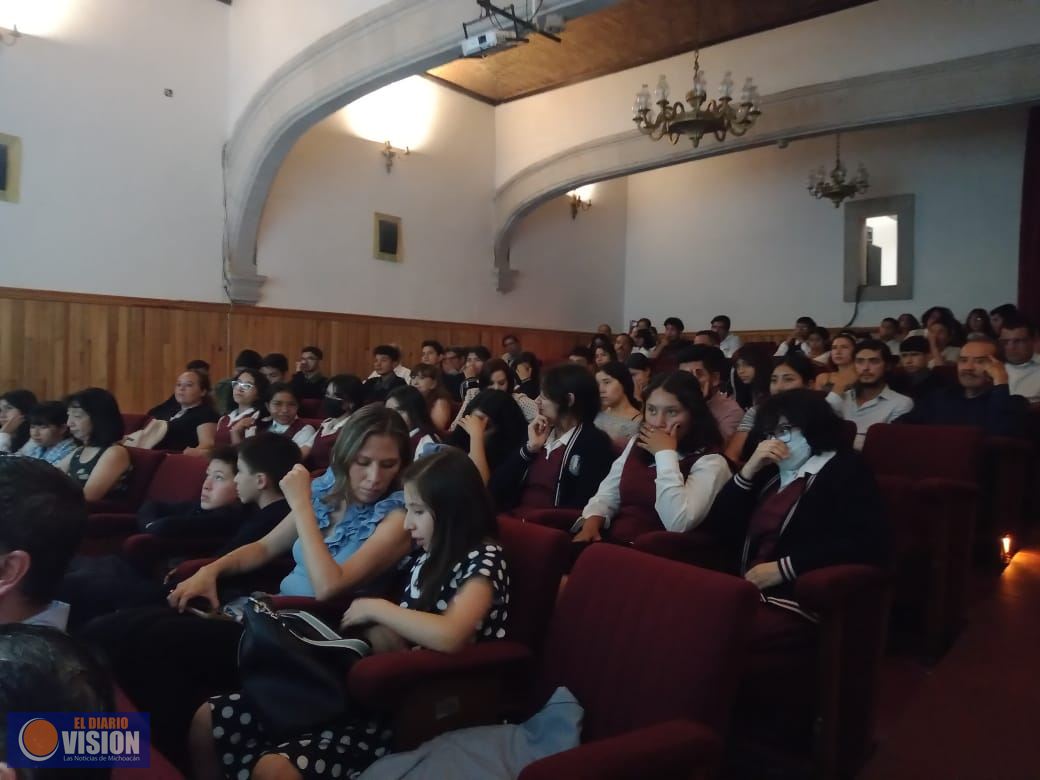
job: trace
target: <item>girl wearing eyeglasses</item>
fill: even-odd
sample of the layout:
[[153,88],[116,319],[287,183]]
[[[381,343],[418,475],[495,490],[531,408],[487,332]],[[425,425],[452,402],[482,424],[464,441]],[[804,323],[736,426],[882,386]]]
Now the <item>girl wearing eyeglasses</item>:
[[232,382],[232,398],[235,406],[230,412],[219,418],[215,435],[215,447],[225,447],[233,444],[232,429],[237,430],[241,435],[237,438],[241,440],[246,428],[254,425],[262,410],[262,400],[266,395],[268,388],[268,380],[260,371],[242,370],[235,375]]

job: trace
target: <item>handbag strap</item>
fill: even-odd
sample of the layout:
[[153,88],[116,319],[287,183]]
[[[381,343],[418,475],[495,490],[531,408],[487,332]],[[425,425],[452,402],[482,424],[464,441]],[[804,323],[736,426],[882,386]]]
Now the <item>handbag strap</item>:
[[[366,641],[355,638],[344,638],[337,634],[325,624],[309,613],[299,610],[281,610],[274,614],[295,638],[307,644],[318,647],[335,647],[351,650],[365,657],[371,653],[371,649]],[[323,637],[320,641],[301,635],[285,622],[282,618],[293,618],[301,620]]]

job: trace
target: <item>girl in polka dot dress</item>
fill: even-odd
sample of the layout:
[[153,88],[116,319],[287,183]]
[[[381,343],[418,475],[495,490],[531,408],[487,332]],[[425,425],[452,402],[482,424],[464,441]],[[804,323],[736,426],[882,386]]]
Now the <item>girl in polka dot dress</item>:
[[[491,500],[476,468],[464,452],[450,448],[413,464],[404,475],[405,528],[416,543],[409,580],[398,603],[376,598],[357,598],[343,616],[340,629],[364,636],[375,652],[407,651],[417,646],[448,653],[459,651],[472,642],[505,638],[509,601],[509,578],[501,547],[495,540],[497,529]],[[359,711],[281,744],[269,740],[245,697],[238,693],[212,698],[197,711],[192,727],[193,777],[267,780],[271,778],[354,778],[391,749],[393,734],[385,721]]]

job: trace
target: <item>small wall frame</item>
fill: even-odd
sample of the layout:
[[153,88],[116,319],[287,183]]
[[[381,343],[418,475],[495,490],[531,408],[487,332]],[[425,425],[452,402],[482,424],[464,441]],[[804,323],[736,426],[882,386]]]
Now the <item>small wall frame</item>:
[[373,252],[375,258],[395,262],[399,262],[403,259],[402,244],[401,218],[376,212],[374,216],[374,245]]
[[21,152],[21,138],[14,136],[0,133],[0,202],[18,203],[20,196]]

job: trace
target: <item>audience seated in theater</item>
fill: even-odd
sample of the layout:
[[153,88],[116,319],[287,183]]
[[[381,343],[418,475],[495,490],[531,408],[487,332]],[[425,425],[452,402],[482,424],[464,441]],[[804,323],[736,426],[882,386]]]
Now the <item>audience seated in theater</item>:
[[320,366],[324,354],[321,349],[315,346],[304,346],[301,351],[300,357],[296,365],[296,373],[292,376],[291,384],[298,399],[319,399],[323,397],[328,379],[321,373]]
[[948,384],[944,376],[931,370],[929,366],[930,346],[925,336],[911,336],[900,343],[900,362],[902,369],[902,382],[896,389],[909,397],[916,403]]
[[140,430],[127,436],[124,443],[137,448],[167,450],[192,455],[206,456],[213,447],[219,417],[213,407],[209,396],[210,386],[208,374],[195,369],[183,373],[177,378],[174,397],[178,406],[176,410],[164,409]]
[[568,357],[568,362],[574,364],[587,368],[591,372],[594,367],[595,356],[592,350],[585,346],[577,345],[570,350]]
[[598,369],[608,363],[617,361],[617,355],[612,345],[603,343],[599,343],[595,347],[593,351],[594,356],[593,361],[594,366]]
[[630,335],[634,338],[636,333],[640,331],[653,331],[652,323],[650,319],[644,317],[634,321],[634,323],[630,329]]
[[998,335],[993,329],[988,312],[983,308],[975,308],[970,311],[963,325],[963,328],[966,338],[970,338],[974,334],[980,334],[991,338],[996,339]]
[[463,409],[459,424],[446,439],[446,443],[461,449],[469,454],[485,482],[489,482],[494,473],[507,457],[523,444],[526,439],[528,423],[512,395],[502,390],[488,388],[480,392]]
[[507,365],[512,366],[523,350],[519,340],[514,334],[507,334],[502,339],[502,343],[503,352],[501,359],[505,361]]
[[650,358],[653,353],[656,346],[657,338],[654,332],[649,329],[636,330],[633,336],[634,345],[632,353],[644,356]]
[[468,392],[473,389],[484,389],[484,364],[491,359],[490,351],[481,344],[466,348],[466,355],[463,367],[463,380],[460,386],[460,399],[464,400]]
[[951,330],[948,323],[938,319],[928,326],[927,337],[929,344],[929,366],[934,367],[946,364],[956,364],[960,348],[951,344]]
[[710,329],[717,334],[720,341],[719,346],[727,358],[732,358],[742,345],[741,337],[736,334],[731,333],[731,319],[726,315],[718,315],[713,317],[710,323]]
[[[867,465],[845,444],[841,421],[820,394],[805,388],[779,392],[761,405],[756,421],[755,437],[760,442],[747,462],[722,489],[701,529],[724,540],[729,550],[741,553],[739,573],[762,591],[763,601],[760,609],[774,630],[763,633],[775,640],[814,632],[815,616],[802,609],[794,598],[794,582],[801,576],[818,568],[849,563],[884,565],[888,556],[888,537],[880,491]],[[804,646],[805,652],[813,652],[811,641]]]
[[260,370],[268,380],[269,385],[281,383],[288,383],[291,378],[289,374],[288,361],[287,357],[281,353],[271,353],[266,355],[261,363]]
[[364,385],[358,377],[347,374],[341,374],[332,377],[328,382],[323,400],[323,411],[327,416],[317,429],[306,463],[312,470],[323,471],[328,468],[334,446],[340,431],[354,412],[364,404]]
[[69,432],[79,445],[57,465],[80,485],[87,501],[97,501],[107,498],[118,499],[125,495],[129,486],[129,478],[132,467],[127,449],[121,445],[124,433],[122,416],[115,398],[106,390],[99,388],[88,388],[70,396],[67,400]]
[[615,448],[622,449],[638,433],[642,422],[642,414],[634,394],[634,386],[631,374],[626,366],[618,362],[609,362],[598,368],[595,377],[601,410],[594,420],[594,425],[608,435]]
[[662,339],[653,347],[650,356],[655,359],[667,369],[677,365],[678,353],[690,344],[682,337],[686,327],[679,317],[668,317],[664,322],[665,329]]
[[250,371],[254,377],[260,374],[262,358],[258,352],[250,349],[244,349],[235,357],[234,368],[231,377],[219,381],[213,388],[212,395],[218,412],[222,415],[227,414],[234,410],[237,406],[232,397],[233,391],[232,383],[237,376],[244,371]]
[[721,453],[722,441],[717,425],[704,400],[697,379],[686,371],[656,375],[647,388],[643,427],[612,465],[609,472],[572,527],[575,542],[597,542],[605,535],[616,541],[629,542],[643,533],[662,529],[679,532],[689,531],[699,525],[707,514],[717,493],[730,477],[730,467]]
[[595,358],[596,347],[603,345],[613,350],[612,342],[612,338],[598,332],[591,335],[588,345],[588,348]]
[[903,313],[898,318],[899,327],[898,334],[901,340],[914,335],[926,336],[926,331],[922,329],[920,323],[914,315],[909,313]]
[[806,354],[817,363],[821,365],[830,365],[830,360],[829,343],[830,339],[829,330],[818,326],[811,331],[806,340],[808,347]]
[[595,380],[581,367],[566,364],[549,369],[544,378],[540,404],[541,414],[528,426],[526,443],[513,451],[492,475],[491,492],[498,497],[498,508],[522,517],[524,510],[557,507],[569,508],[579,512],[593,495],[608,472],[613,459],[610,439],[593,423],[600,408],[600,397]]
[[632,353],[635,346],[635,343],[631,336],[625,333],[615,335],[613,344],[614,350],[617,357],[617,361],[624,364]]
[[605,323],[602,323],[597,326],[597,333],[605,336],[612,339],[614,334],[610,325]]
[[854,363],[857,373],[857,382],[842,394],[830,393],[828,399],[844,418],[856,423],[855,449],[861,450],[869,427],[877,423],[891,423],[914,409],[914,402],[908,397],[892,390],[887,384],[886,369],[891,356],[886,345],[882,342],[868,338],[857,345],[854,352]]
[[420,356],[420,363],[436,367],[440,370],[442,366],[442,362],[444,358],[445,350],[441,343],[435,340],[425,340],[421,343]]
[[999,344],[988,338],[969,340],[962,349],[958,361],[958,385],[944,388],[923,399],[901,422],[915,424],[954,425],[977,427],[983,429],[988,435],[1019,437],[1026,436],[1026,419],[1028,404],[1023,397],[1009,394],[1008,375]]
[[474,389],[468,390],[462,405],[449,429],[453,431],[458,427],[468,405],[483,389],[499,390],[508,393],[514,400],[519,407],[525,420],[525,425],[535,418],[538,413],[538,403],[525,394],[516,392],[515,379],[512,371],[505,361],[495,358],[484,363],[480,383],[481,390]]
[[250,423],[245,422],[244,432],[232,429],[233,443],[238,444],[244,440],[261,433],[268,432],[284,436],[290,439],[299,447],[302,459],[306,459],[313,445],[316,434],[315,428],[298,416],[299,402],[288,383],[273,384],[268,390],[267,402],[268,416]]
[[633,380],[634,396],[641,406],[644,399],[644,391],[651,378],[652,368],[650,361],[646,356],[636,353],[631,356],[626,363],[628,369]]
[[[67,476],[41,460],[21,457],[0,458],[0,548],[4,562],[0,569],[0,624],[23,623],[52,627],[62,631],[66,628],[69,612],[68,603],[55,601],[63,575],[82,539],[88,515],[82,491]],[[1,650],[0,692],[17,680]]]
[[237,440],[241,441],[244,435],[245,429],[255,424],[264,414],[263,398],[267,398],[269,387],[266,377],[258,370],[245,369],[236,373],[231,383],[233,403],[229,411],[219,418],[214,436],[215,446],[227,446],[233,443],[233,431],[238,430]]
[[1006,319],[1001,330],[999,343],[1005,352],[1006,358],[1005,367],[1009,377],[1010,394],[1024,397],[1031,404],[1040,404],[1040,357],[1033,353],[1036,339],[1036,329],[1032,324],[1020,317]]
[[789,338],[780,344],[774,354],[777,358],[785,355],[793,348],[801,349],[803,352],[808,353],[810,348],[808,341],[809,334],[817,327],[815,320],[808,316],[802,316],[797,319],[795,328]]
[[834,370],[817,375],[812,385],[818,390],[835,393],[841,395],[858,381],[858,376],[854,362],[854,352],[858,341],[850,334],[838,334],[832,341],[828,359]]
[[[177,399],[175,394],[171,394],[165,401],[147,411],[146,416],[158,419],[166,419],[180,411],[181,406]],[[185,367],[185,371],[196,371],[209,377],[209,373],[210,367],[209,363],[203,360],[196,359],[188,362]]]
[[678,354],[679,369],[693,374],[700,384],[702,395],[708,408],[715,419],[724,443],[734,435],[745,411],[731,398],[720,393],[720,386],[728,368],[726,359],[719,348],[700,345],[691,345]]
[[441,381],[452,397],[453,401],[460,401],[462,397],[461,387],[465,378],[462,370],[466,355],[462,347],[449,346],[445,349],[443,358],[441,362],[442,374]]
[[69,433],[67,423],[67,410],[64,403],[57,401],[48,401],[33,406],[27,417],[31,434],[29,440],[17,453],[21,455],[42,460],[56,466],[75,449],[76,443]]
[[411,371],[411,386],[420,392],[428,408],[428,415],[436,431],[447,431],[452,419],[452,397],[441,383],[441,376],[440,369],[435,365],[419,363]]
[[[373,652],[380,653],[424,647],[444,653],[458,652],[472,643],[506,637],[509,577],[490,500],[472,463],[458,452],[448,450],[414,464],[403,477],[407,511],[403,526],[416,543],[409,580],[397,602],[379,598],[355,598],[339,625],[342,632],[362,636]],[[285,742],[271,740],[264,733],[261,716],[250,708],[247,698],[232,694],[213,697],[198,709],[191,726],[191,748],[195,778],[219,777],[223,771],[254,773],[254,777],[301,777],[298,767],[315,767],[315,776],[354,777],[377,758],[394,749],[392,722],[387,716],[355,710],[336,722],[314,726],[314,733],[322,732],[321,741],[308,732]],[[330,746],[345,748],[334,752]]]
[[1006,320],[1019,318],[1020,314],[1017,307],[1014,304],[1008,303],[996,307],[989,312],[991,326],[994,333],[1000,334]]
[[423,456],[430,446],[439,443],[440,439],[436,426],[432,423],[426,401],[416,387],[406,386],[397,388],[390,393],[385,403],[386,407],[399,413],[408,428],[413,461]]
[[900,326],[897,319],[890,317],[886,317],[880,323],[879,332],[872,337],[885,343],[889,348],[892,355],[896,356],[900,354],[900,349],[901,339],[899,335],[900,331]]
[[692,344],[720,348],[721,340],[717,333],[713,330],[708,329],[695,332]]
[[752,408],[768,397],[770,390],[770,380],[773,366],[773,362],[769,354],[759,346],[752,344],[738,349],[733,355],[730,382],[733,392],[733,398],[744,411]]
[[9,391],[0,396],[0,454],[17,453],[26,445],[30,438],[30,423],[27,416],[32,408],[37,405],[37,399],[34,393],[28,390],[21,389]]
[[516,382],[515,392],[521,393],[534,400],[539,396],[541,384],[541,363],[535,354],[530,352],[522,352],[512,366]]
[[398,348],[392,345],[378,345],[373,350],[373,373],[365,383],[365,403],[383,403],[390,391],[398,387],[406,385],[408,381],[397,373],[400,361],[400,352]]

